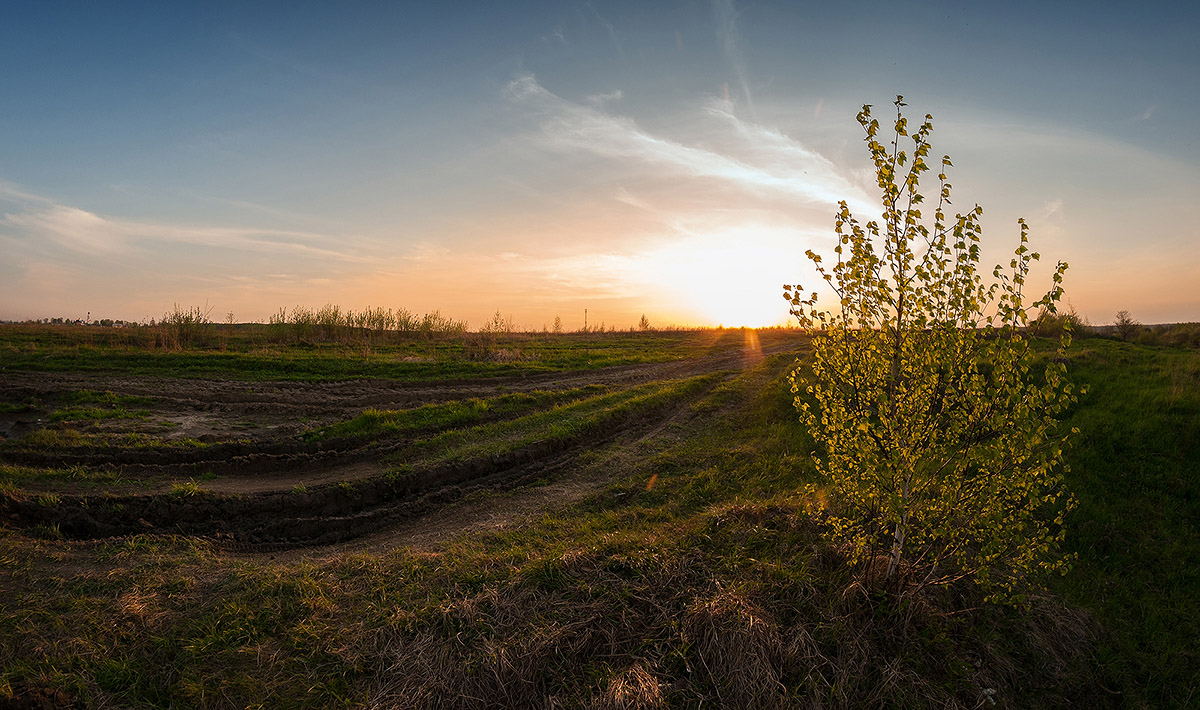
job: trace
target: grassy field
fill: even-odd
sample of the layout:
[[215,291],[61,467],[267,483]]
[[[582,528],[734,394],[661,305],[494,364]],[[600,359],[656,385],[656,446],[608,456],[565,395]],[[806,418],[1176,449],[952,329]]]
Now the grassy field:
[[695,355],[699,347],[716,340],[717,331],[684,332],[544,333],[473,333],[389,334],[387,338],[368,342],[310,339],[284,343],[269,335],[268,326],[251,324],[230,327],[210,326],[213,332],[198,345],[184,349],[164,347],[155,329],[147,327],[115,328],[30,325],[0,325],[0,371],[66,372],[71,373],[118,372],[133,375],[251,380],[317,381],[368,378],[414,381],[530,374],[666,361]]
[[0,333],[0,379],[8,440],[0,442],[0,589],[0,695],[116,707],[658,708],[663,707],[1172,707],[1200,706],[1200,578],[1200,353],[1092,339],[1075,344],[1067,367],[1089,390],[1069,419],[1081,431],[1069,455],[1069,484],[1080,503],[1068,522],[1068,544],[1079,560],[1026,610],[987,606],[969,585],[947,589],[899,606],[848,572],[841,555],[820,540],[798,490],[813,479],[812,442],[797,422],[785,378],[806,343],[794,333],[739,331],[508,336],[491,341],[482,357],[463,338],[391,344],[366,350],[298,344],[266,347],[252,337],[180,352],[15,330]]

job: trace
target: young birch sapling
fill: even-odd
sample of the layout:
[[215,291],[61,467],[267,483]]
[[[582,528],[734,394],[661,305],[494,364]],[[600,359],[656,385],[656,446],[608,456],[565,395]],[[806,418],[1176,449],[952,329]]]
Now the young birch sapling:
[[[1031,303],[1024,293],[1031,263],[1040,257],[1029,249],[1027,223],[1019,219],[1020,240],[1007,269],[997,265],[986,282],[980,271],[981,206],[948,218],[951,190],[945,171],[953,164],[947,155],[940,160],[938,201],[930,213],[919,185],[929,170],[931,115],[912,133],[898,96],[892,140],[887,146],[879,140],[880,125],[866,105],[856,117],[864,129],[882,200],[881,221],[858,222],[843,200],[835,217],[836,261],[830,268],[811,250],[805,253],[839,299],[831,310],[818,305],[817,293],[805,295],[799,286],[784,285],[784,294],[801,326],[814,332],[811,371],[801,366],[791,375],[796,407],[820,448],[817,463],[828,505],[821,514],[829,534],[857,563],[902,595],[967,577],[979,582],[994,599],[1016,600],[1039,573],[1063,569],[1069,560],[1058,553],[1064,514],[1074,503],[1063,487],[1065,432],[1060,431],[1057,418],[1077,399],[1060,357],[1044,361],[1034,353],[1025,331],[1030,313],[1055,312],[1067,263],[1058,262],[1049,291]],[[1059,354],[1071,342],[1068,328],[1059,342]]]

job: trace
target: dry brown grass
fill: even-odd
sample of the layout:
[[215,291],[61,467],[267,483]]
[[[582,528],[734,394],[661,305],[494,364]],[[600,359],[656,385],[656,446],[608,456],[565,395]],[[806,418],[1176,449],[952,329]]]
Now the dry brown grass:
[[[1041,598],[1024,614],[982,605],[972,588],[956,587],[901,602],[848,573],[840,556],[827,550],[807,557],[812,583],[767,586],[753,570],[737,581],[713,569],[713,559],[686,552],[652,554],[639,558],[608,558],[593,551],[572,550],[517,582],[450,597],[434,620],[415,620],[389,640],[371,697],[374,708],[629,708],[706,707],[739,708],[849,708],[894,706],[900,698],[904,707],[976,708],[1014,699],[1045,698],[1044,707],[1083,697],[1099,707],[1111,704],[1100,689],[1087,687],[1086,660],[1097,638],[1097,627],[1083,615]],[[745,506],[713,512],[727,537],[766,527],[807,535],[812,523],[792,509]],[[989,629],[1004,629],[996,639],[985,636]]]
[[592,700],[587,706],[589,710],[661,710],[668,707],[661,692],[661,684],[642,664],[635,664],[612,680],[602,694]]
[[706,675],[721,704],[726,707],[754,707],[766,710],[785,706],[785,689],[781,681],[783,644],[778,628],[763,611],[736,593],[723,590],[710,599],[699,601],[688,611],[683,630],[684,639],[692,647],[700,667]]
[[[134,583],[108,599],[116,618],[143,641],[205,609],[270,604],[281,594],[290,595],[296,625],[224,650],[222,658],[280,692],[297,684],[296,647],[347,676],[347,703],[386,709],[568,708],[582,710],[655,710],[679,707],[757,708],[990,707],[989,697],[1002,706],[1056,707],[1083,701],[1100,708],[1114,704],[1085,670],[1099,631],[1087,617],[1046,599],[1035,599],[1028,613],[985,606],[969,585],[901,599],[871,585],[847,567],[845,557],[821,541],[802,506],[742,504],[705,511],[673,544],[564,545],[558,555],[498,555],[470,573],[448,571],[450,553],[397,553],[393,558],[350,557],[331,567],[281,566],[245,572],[240,585],[246,596],[213,604],[212,598],[230,593],[217,576],[176,599],[157,586]],[[250,696],[235,695],[213,701],[213,707],[242,707]],[[80,693],[103,704],[107,694],[88,680]],[[422,581],[400,597],[396,585],[415,584],[414,575]],[[229,614],[220,623],[238,623]]]

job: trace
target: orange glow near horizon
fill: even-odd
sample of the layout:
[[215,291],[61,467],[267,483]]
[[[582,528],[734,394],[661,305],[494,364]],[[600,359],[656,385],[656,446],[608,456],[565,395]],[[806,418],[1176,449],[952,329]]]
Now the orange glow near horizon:
[[672,301],[699,324],[732,327],[761,327],[785,324],[789,321],[788,306],[781,296],[781,285],[798,276],[789,269],[789,260],[779,256],[788,253],[781,244],[791,240],[790,235],[754,233],[746,234],[735,232],[697,236],[677,243],[652,255],[649,261],[650,270],[645,278],[663,292],[664,300]]

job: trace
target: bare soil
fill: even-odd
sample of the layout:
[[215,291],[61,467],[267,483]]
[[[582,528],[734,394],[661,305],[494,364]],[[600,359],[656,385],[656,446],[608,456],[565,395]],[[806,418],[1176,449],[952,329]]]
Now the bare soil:
[[[742,369],[765,357],[756,334],[748,330],[743,346],[670,362],[512,377],[416,383],[375,380],[304,383],[11,372],[0,373],[0,402],[37,402],[25,411],[0,414],[0,437],[16,440],[49,425],[50,413],[74,391],[110,392],[119,397],[149,398],[147,404],[128,405],[142,414],[139,418],[105,419],[73,427],[78,431],[107,435],[144,434],[168,445],[145,447],[94,444],[40,448],[0,447],[0,463],[45,468],[80,467],[114,474],[106,484],[54,480],[0,495],[0,521],[9,526],[85,541],[144,534],[180,534],[204,537],[243,552],[280,554],[289,550],[350,546],[430,545],[469,528],[498,527],[594,492],[621,469],[621,458],[646,446],[690,414],[689,401],[614,419],[604,426],[561,440],[539,442],[485,458],[432,465],[400,475],[386,475],[385,457],[403,450],[409,441],[303,441],[299,433],[358,415],[366,409],[404,409],[425,404],[535,390],[560,391],[596,384],[619,388]],[[599,452],[600,465],[579,465],[584,452]],[[773,343],[769,350],[794,349],[794,343]],[[188,440],[206,443],[203,447],[183,446]]]

